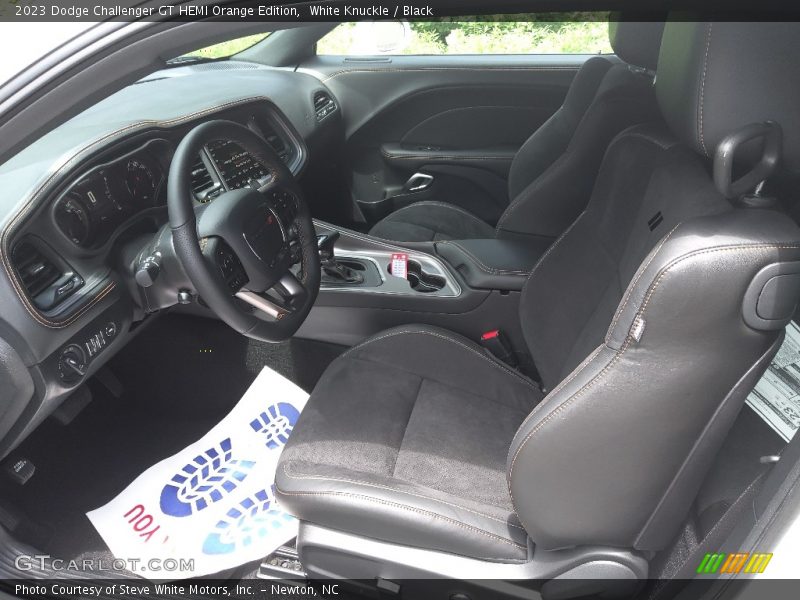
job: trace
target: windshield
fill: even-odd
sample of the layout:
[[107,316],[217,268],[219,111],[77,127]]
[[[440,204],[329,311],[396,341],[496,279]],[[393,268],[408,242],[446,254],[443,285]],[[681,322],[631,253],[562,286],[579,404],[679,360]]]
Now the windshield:
[[267,32],[234,39],[197,49],[182,55],[168,62],[182,62],[188,59],[203,59],[216,60],[229,58],[251,47],[260,42],[271,34]]
[[0,86],[8,80],[62,44],[86,30],[95,25],[94,23],[76,23],[22,22],[18,23],[0,22],[0,55],[3,59],[0,63]]

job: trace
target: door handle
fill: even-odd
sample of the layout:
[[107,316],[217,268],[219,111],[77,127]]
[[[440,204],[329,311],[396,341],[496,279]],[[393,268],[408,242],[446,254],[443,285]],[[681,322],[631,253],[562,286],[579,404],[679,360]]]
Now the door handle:
[[414,193],[422,191],[430,187],[434,180],[433,176],[425,173],[417,172],[408,179],[404,186],[404,191],[408,193]]

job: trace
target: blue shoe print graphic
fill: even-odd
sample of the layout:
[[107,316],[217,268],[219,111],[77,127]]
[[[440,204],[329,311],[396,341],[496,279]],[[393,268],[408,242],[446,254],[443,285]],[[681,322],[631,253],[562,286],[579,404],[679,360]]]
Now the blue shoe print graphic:
[[288,439],[296,422],[299,417],[300,413],[294,406],[288,403],[278,403],[271,406],[257,418],[250,423],[251,428],[256,432],[262,435],[267,447],[270,449],[278,448],[284,445]]
[[290,523],[294,522],[295,518],[277,508],[273,497],[274,487],[270,492],[263,490],[241,502],[237,507],[230,510],[216,525],[213,532],[208,535],[203,545],[202,552],[208,555],[228,554],[240,549],[246,548]]
[[165,514],[177,517],[184,517],[200,511],[220,500],[228,493],[234,490],[245,478],[254,464],[254,461],[234,460],[231,441],[228,437],[217,446],[209,449],[196,457],[179,471],[163,489],[160,498],[160,507]]

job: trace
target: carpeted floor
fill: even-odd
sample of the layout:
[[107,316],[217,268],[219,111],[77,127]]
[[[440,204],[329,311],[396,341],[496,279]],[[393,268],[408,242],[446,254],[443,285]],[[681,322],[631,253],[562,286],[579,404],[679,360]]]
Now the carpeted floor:
[[277,344],[266,344],[244,338],[219,321],[192,317],[166,316],[151,324],[108,365],[125,389],[118,399],[94,379],[89,384],[94,400],[68,427],[49,419],[12,454],[32,460],[38,471],[25,487],[11,486],[5,493],[39,528],[22,532],[23,540],[55,556],[68,559],[108,552],[84,513],[109,501],[146,468],[195,441],[217,423],[241,397],[263,366],[269,366],[310,392],[325,367],[342,351],[341,347],[299,340]]

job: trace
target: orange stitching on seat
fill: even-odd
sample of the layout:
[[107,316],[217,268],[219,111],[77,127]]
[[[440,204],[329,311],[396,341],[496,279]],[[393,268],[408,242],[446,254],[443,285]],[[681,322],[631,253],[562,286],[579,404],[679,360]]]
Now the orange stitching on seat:
[[322,480],[349,483],[393,491],[451,506],[477,515],[520,530],[524,532],[524,528],[519,525],[513,524],[496,517],[491,516],[450,502],[384,485],[355,480],[310,475],[299,473],[292,475],[289,471],[288,464],[284,464],[283,470],[287,477],[294,479]]
[[641,266],[632,282],[629,285],[622,304],[618,309],[607,332],[606,337],[607,342],[611,334],[628,303],[635,287],[639,280],[643,275],[649,265],[650,265],[666,242],[681,224],[679,223],[663,237],[653,250],[645,264]]
[[[515,453],[508,471],[509,492],[514,506],[516,505],[511,488],[511,481],[516,460],[529,440],[551,420],[581,397],[595,384],[615,365],[630,346],[632,340],[629,334],[620,349],[604,368],[579,390],[556,407],[526,435]],[[719,246],[691,252],[677,258],[664,267],[650,287],[642,305],[637,312],[635,317],[642,317],[650,301],[661,282],[668,272],[681,263],[695,257],[717,252],[733,251],[800,249],[800,245],[784,244],[742,244],[733,246]],[[518,512],[517,516],[525,527],[523,516]]]
[[498,542],[506,544],[521,550],[527,551],[527,546],[523,546],[511,540],[469,525],[442,515],[414,507],[359,494],[355,494],[347,492],[289,492],[282,489],[276,484],[276,487],[281,494],[289,496],[342,496],[360,499],[410,511],[432,517],[436,519],[441,519],[459,527],[466,529],[492,539]]
[[713,23],[709,22],[707,28],[706,45],[703,68],[701,79],[701,85],[699,97],[698,122],[698,138],[704,153],[707,157],[709,154],[705,144],[704,135],[703,115],[704,107],[704,92],[707,73],[708,62],[710,51],[711,36]]
[[514,375],[518,380],[536,391],[541,391],[534,383],[519,373],[503,366],[499,363],[491,359],[487,356],[468,346],[452,338],[433,332],[422,330],[399,330],[371,339],[351,348],[338,358],[344,358],[351,353],[372,343],[384,339],[405,334],[411,335],[415,334],[428,335],[439,338],[459,346],[463,348],[497,368],[510,375]]
[[[576,367],[568,377],[559,384],[558,384],[556,388],[547,395],[552,397],[559,392],[575,379],[580,372],[596,357],[605,346],[600,344],[578,367]],[[545,405],[544,398],[531,412],[522,423],[518,429],[522,429],[533,417],[537,415],[539,410]],[[507,479],[510,483],[510,473]]]

